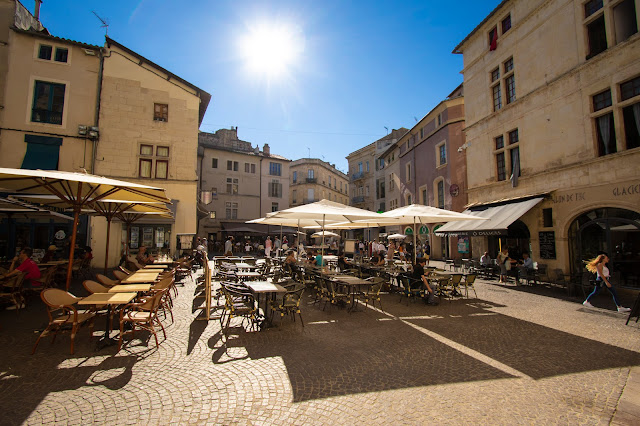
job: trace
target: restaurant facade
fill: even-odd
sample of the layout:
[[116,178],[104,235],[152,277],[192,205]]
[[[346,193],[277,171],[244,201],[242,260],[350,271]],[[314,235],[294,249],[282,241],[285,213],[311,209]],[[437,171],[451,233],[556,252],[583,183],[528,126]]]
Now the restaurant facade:
[[[584,271],[584,261],[603,251],[610,253],[613,278],[623,286],[637,287],[640,258],[640,60],[640,37],[637,31],[639,1],[595,3],[589,7],[578,1],[551,2],[511,0],[503,2],[453,50],[463,55],[466,116],[467,162],[469,213],[488,218],[485,222],[448,224],[439,230],[442,234],[470,237],[473,257],[478,258],[487,250],[493,259],[501,247],[506,246],[516,259],[526,249],[535,261],[547,265],[552,278],[556,270],[577,275]],[[618,6],[633,6],[634,13],[621,15]]]

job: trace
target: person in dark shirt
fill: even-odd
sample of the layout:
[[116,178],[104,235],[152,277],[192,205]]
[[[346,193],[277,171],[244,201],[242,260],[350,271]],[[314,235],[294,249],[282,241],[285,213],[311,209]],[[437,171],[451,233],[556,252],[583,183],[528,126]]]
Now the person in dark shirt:
[[435,291],[429,283],[425,274],[424,267],[426,263],[426,258],[418,258],[413,268],[411,284],[411,288],[423,288],[425,291],[425,303],[432,305],[437,304],[435,300]]
[[41,261],[41,263],[45,263],[50,262],[56,260],[56,253],[57,247],[54,245],[50,245],[47,250]]

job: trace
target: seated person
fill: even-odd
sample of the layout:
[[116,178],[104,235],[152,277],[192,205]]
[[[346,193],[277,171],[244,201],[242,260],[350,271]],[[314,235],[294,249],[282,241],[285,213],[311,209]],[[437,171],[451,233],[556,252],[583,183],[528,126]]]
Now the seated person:
[[315,265],[318,266],[323,267],[321,266],[326,266],[326,262],[324,260],[322,255],[321,254],[317,254],[315,257]]
[[155,257],[151,256],[146,253],[146,248],[145,246],[141,246],[136,257],[137,262],[142,265],[151,264],[155,261]]
[[432,305],[436,305],[434,288],[430,285],[425,274],[424,267],[426,264],[426,258],[418,258],[413,268],[412,276],[412,288],[422,288],[426,290],[425,297],[424,299],[426,304]]
[[92,248],[88,246],[86,246],[85,249],[85,251],[83,259],[87,260],[90,262],[93,258],[92,252]]
[[56,254],[57,246],[53,245],[50,245],[47,250],[41,261],[41,263],[45,263],[50,262],[56,260]]
[[352,266],[346,258],[344,253],[341,253],[338,258],[338,267],[340,271],[343,271],[351,268]]
[[308,251],[307,254],[307,262],[310,264],[315,264],[315,257],[317,253],[314,251]]
[[0,278],[5,279],[21,273],[26,273],[23,287],[30,288],[42,287],[42,283],[38,280],[41,276],[40,270],[35,262],[31,258],[33,252],[31,248],[25,246],[20,253],[20,255],[15,257],[12,262],[9,272]]
[[529,255],[529,253],[525,251],[522,255],[523,257],[522,264],[524,267],[525,268],[530,271],[534,269],[533,261],[532,260]]
[[374,256],[372,258],[371,263],[375,266],[384,266],[385,264],[385,259],[382,251],[377,251],[379,252],[374,252]]
[[491,265],[491,259],[487,251],[486,250],[482,256],[481,256],[480,260],[480,264],[483,266],[487,266]]

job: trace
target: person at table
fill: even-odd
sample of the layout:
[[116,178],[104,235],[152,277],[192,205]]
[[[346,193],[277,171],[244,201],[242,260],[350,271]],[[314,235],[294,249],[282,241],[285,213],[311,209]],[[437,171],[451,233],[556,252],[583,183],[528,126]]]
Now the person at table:
[[41,263],[47,263],[56,260],[56,256],[57,246],[55,245],[50,245],[48,248],[41,261]]
[[152,256],[146,253],[146,248],[145,246],[141,246],[136,257],[137,262],[142,265],[151,264],[155,261],[155,257]]
[[380,251],[376,251],[378,252],[374,252],[374,256],[372,258],[371,263],[375,266],[384,266],[385,262],[385,260],[382,252]]
[[425,303],[429,305],[436,305],[435,294],[434,288],[429,283],[425,274],[424,266],[426,265],[426,259],[422,257],[416,259],[416,263],[413,267],[412,277],[411,284],[411,288],[421,288],[425,290],[425,294],[424,299]]
[[528,252],[524,251],[522,254],[523,258],[521,264],[527,271],[532,271],[534,268],[533,260],[531,258]]
[[341,253],[338,258],[338,267],[340,271],[344,271],[351,268],[352,266],[347,260],[344,253]]
[[23,287],[28,288],[37,288],[42,286],[42,283],[37,279],[41,278],[41,272],[37,265],[31,258],[33,254],[32,248],[24,247],[21,251],[19,255],[14,258],[12,262],[8,273],[0,277],[0,278],[5,279],[22,273],[26,273],[24,278]]
[[498,254],[497,258],[497,262],[500,268],[500,278],[499,283],[507,283],[507,278],[508,272],[511,268],[511,262],[510,264],[511,259],[510,259],[508,250],[505,246]]
[[485,251],[483,255],[481,256],[480,261],[481,266],[485,266],[484,267],[492,265],[491,264],[491,258],[489,255],[488,251]]
[[311,258],[313,264],[320,267],[325,266],[325,263],[322,255],[316,251],[314,251]]
[[295,252],[292,250],[288,250],[286,253],[286,257],[284,261],[285,269],[288,273],[293,273],[293,267],[296,263]]

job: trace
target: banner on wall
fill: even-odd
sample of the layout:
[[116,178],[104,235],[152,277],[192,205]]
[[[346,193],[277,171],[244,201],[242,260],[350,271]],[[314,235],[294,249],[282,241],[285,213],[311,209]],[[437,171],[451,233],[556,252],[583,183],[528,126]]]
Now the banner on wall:
[[469,237],[467,236],[462,236],[458,237],[458,253],[469,253]]
[[419,229],[419,234],[420,234],[424,235],[429,234],[429,230],[427,226],[426,225],[422,225]]

